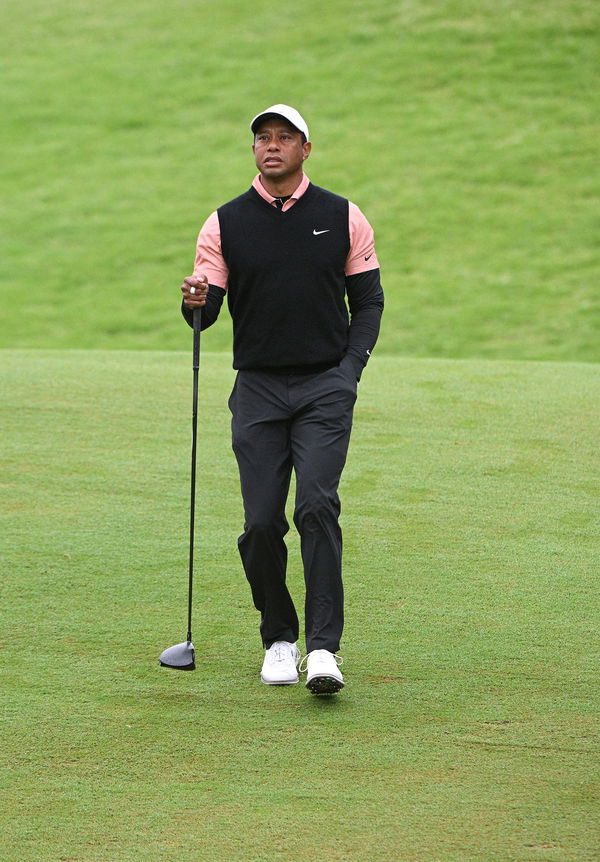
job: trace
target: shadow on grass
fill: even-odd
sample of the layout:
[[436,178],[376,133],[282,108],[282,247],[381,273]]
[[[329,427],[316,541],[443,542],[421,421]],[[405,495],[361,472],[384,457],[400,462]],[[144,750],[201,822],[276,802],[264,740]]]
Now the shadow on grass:
[[334,695],[310,695],[307,699],[305,707],[313,712],[322,713],[345,713],[353,706],[353,702],[343,693]]

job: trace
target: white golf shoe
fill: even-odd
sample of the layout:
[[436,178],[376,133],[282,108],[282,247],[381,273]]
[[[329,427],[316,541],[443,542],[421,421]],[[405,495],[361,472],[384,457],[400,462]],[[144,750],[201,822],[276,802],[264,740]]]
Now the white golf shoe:
[[266,652],[261,671],[261,682],[270,685],[289,685],[299,682],[297,666],[300,659],[300,654],[295,644],[284,641],[279,641],[272,644]]
[[306,687],[314,694],[334,694],[344,687],[343,676],[338,666],[343,662],[342,658],[325,649],[318,649],[310,652],[303,660],[300,669],[307,671]]

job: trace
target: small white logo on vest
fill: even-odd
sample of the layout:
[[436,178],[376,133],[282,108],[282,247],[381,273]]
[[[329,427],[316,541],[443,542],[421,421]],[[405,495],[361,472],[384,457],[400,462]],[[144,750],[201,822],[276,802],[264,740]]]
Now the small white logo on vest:
[[318,235],[328,232],[330,232],[330,229],[322,230],[318,231],[315,229],[313,229],[313,235],[317,236]]

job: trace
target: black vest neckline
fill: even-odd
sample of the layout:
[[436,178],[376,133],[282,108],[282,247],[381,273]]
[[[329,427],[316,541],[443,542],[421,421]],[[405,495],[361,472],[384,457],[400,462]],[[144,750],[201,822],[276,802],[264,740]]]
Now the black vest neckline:
[[252,185],[248,192],[253,198],[253,199],[272,211],[272,217],[279,218],[283,215],[287,216],[299,208],[303,210],[303,204],[305,204],[307,199],[309,202],[314,189],[312,182],[310,182],[306,190],[300,198],[296,199],[296,203],[287,210],[283,212],[264,198],[260,194]]

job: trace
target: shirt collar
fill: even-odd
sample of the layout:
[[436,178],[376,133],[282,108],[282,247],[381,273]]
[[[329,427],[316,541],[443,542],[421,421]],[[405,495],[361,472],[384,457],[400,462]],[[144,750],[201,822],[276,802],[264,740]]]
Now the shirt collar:
[[[272,204],[276,198],[269,193],[264,187],[260,179],[260,174],[257,174],[253,182],[253,187],[268,203]],[[290,199],[298,200],[306,191],[309,185],[310,181],[306,174],[303,172],[301,182],[290,197]]]

